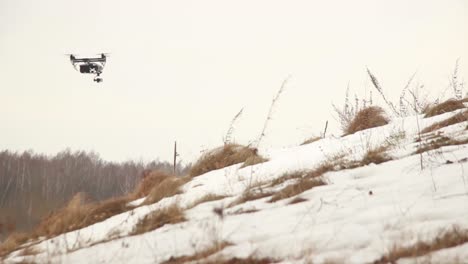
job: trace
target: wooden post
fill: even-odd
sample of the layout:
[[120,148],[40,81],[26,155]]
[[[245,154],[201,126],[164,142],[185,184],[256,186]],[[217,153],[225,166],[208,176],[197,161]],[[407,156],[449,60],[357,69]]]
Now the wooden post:
[[174,147],[174,153],[173,168],[173,174],[176,175],[176,167],[177,151],[177,143],[175,140]]

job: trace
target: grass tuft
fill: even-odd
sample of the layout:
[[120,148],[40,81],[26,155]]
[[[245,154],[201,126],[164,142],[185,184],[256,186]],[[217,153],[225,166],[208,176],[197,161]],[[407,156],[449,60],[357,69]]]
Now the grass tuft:
[[388,148],[383,146],[381,147],[376,148],[372,149],[369,149],[364,156],[362,160],[360,165],[363,166],[373,163],[375,164],[379,164],[385,162],[390,161],[392,158],[388,156],[385,152]]
[[190,209],[195,207],[200,204],[208,202],[220,200],[225,198],[229,196],[219,195],[210,193],[203,196],[192,203],[187,209]]
[[425,117],[430,117],[438,115],[445,113],[454,111],[458,109],[465,108],[465,107],[462,100],[458,100],[450,99],[449,100],[431,107],[424,111],[425,115]]
[[465,112],[459,113],[445,120],[435,123],[432,125],[422,130],[421,133],[427,133],[432,132],[441,128],[466,121],[468,121],[468,111],[463,111]]
[[456,226],[451,229],[445,232],[443,232],[431,241],[423,242],[425,241],[420,241],[410,246],[404,246],[394,245],[388,253],[379,259],[373,262],[374,264],[395,263],[402,258],[423,256],[435,251],[441,250],[442,249],[449,248],[468,243],[468,230],[462,230]]
[[166,208],[157,210],[147,215],[138,222],[131,234],[134,235],[145,233],[159,228],[167,224],[174,224],[186,221],[183,210],[177,205],[175,204]]
[[229,203],[228,208],[233,207],[240,204],[246,203],[246,202],[260,199],[273,195],[273,193],[271,192],[264,192],[261,190],[259,191],[251,189],[247,189],[249,190],[244,191],[242,195],[237,199],[230,204]]
[[86,196],[82,193],[77,193],[65,207],[51,214],[42,220],[34,232],[38,236],[52,237],[67,232],[73,231],[102,221],[110,217],[124,212],[129,209],[126,204],[130,201],[127,197],[112,198],[98,203],[86,203]]
[[150,192],[153,187],[158,185],[166,179],[171,177],[171,175],[165,172],[161,171],[157,170],[159,171],[152,171],[144,175],[143,178],[138,184],[135,188],[132,195],[133,195],[135,199],[141,198],[147,196]]
[[270,258],[257,258],[250,256],[252,257],[242,258],[236,258],[236,257],[228,259],[219,259],[211,261],[203,262],[201,263],[206,264],[265,264],[278,263],[278,261]]
[[303,145],[310,144],[317,141],[322,139],[322,137],[316,136],[309,138],[299,145]]
[[181,193],[180,187],[190,179],[187,177],[182,177],[170,176],[165,178],[158,184],[153,186],[145,200],[143,204],[147,205],[150,204],[156,203],[165,198],[173,196]]
[[299,181],[299,182],[287,186],[273,196],[269,201],[270,202],[276,202],[276,201],[292,197],[310,189],[314,187],[321,186],[327,184],[321,178],[317,177],[318,178],[304,178]]
[[423,144],[421,144],[415,152],[415,154],[420,154],[429,151],[438,149],[445,146],[451,146],[467,144],[468,143],[468,139],[459,140],[450,138],[445,136],[438,136],[438,137]]
[[345,130],[345,135],[353,134],[354,133],[363,130],[380,126],[386,125],[389,121],[385,114],[384,110],[380,107],[375,106],[371,106],[363,109],[359,111],[350,123]]
[[5,256],[13,251],[17,249],[23,244],[27,242],[31,237],[29,234],[17,232],[15,232],[10,234],[4,242],[0,244],[0,257]]
[[219,169],[230,166],[236,164],[248,161],[248,164],[251,165],[261,162],[266,161],[258,155],[256,148],[252,148],[236,144],[228,144],[208,152],[201,157],[191,168],[189,175],[193,177],[201,175],[210,171]]

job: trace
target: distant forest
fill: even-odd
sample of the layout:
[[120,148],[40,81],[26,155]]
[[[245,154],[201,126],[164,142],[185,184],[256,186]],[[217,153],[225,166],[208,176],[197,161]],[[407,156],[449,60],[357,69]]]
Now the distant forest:
[[[0,152],[0,242],[7,233],[13,230],[20,231],[27,231],[40,221],[48,212],[63,206],[75,193],[84,192],[93,200],[98,201],[124,194],[132,190],[141,178],[143,171],[148,170],[161,170],[173,173],[173,164],[156,160],[148,162],[137,162],[133,161],[119,162],[110,162],[102,160],[97,153],[91,152],[77,151],[73,152],[67,149],[53,156],[38,154],[29,151],[21,153],[6,151]],[[176,175],[182,175],[186,173],[187,167],[177,164],[176,169]]]

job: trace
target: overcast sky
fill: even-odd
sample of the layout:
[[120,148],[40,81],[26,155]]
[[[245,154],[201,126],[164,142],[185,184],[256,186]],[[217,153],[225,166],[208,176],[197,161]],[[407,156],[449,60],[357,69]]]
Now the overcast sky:
[[[277,104],[267,135],[261,146],[265,148],[297,145],[308,137],[319,134],[327,120],[331,121],[330,132],[340,134],[331,103],[342,104],[347,84],[360,98],[372,89],[365,70],[368,66],[379,79],[389,97],[395,101],[410,76],[417,70],[415,82],[425,85],[426,90],[436,95],[446,88],[456,60],[460,57],[460,76],[468,81],[468,0],[422,0],[264,1],[245,0],[141,1],[91,0],[70,1],[58,0],[0,0],[0,149],[25,150],[53,154],[68,147],[74,150],[92,150],[109,160],[171,158],[174,139],[178,141],[181,158],[186,161],[196,158],[202,150],[220,145],[234,115],[243,107],[244,112],[233,134],[238,143],[246,144],[258,137],[273,97],[286,77],[292,76]],[[74,70],[64,53],[94,53],[111,52],[103,75],[104,83],[95,84],[91,75],[83,75]]]

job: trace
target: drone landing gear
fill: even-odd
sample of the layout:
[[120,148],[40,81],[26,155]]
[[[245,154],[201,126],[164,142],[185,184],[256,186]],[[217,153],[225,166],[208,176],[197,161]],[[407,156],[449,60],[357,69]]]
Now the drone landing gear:
[[100,76],[100,72],[99,72],[94,79],[95,82],[99,83],[103,82],[103,80]]

